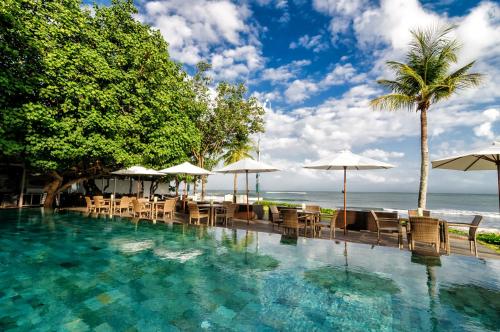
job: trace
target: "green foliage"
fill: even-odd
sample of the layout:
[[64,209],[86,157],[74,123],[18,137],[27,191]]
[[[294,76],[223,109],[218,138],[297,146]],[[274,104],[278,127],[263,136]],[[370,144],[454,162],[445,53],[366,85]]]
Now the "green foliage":
[[[273,201],[262,200],[254,203],[255,204],[262,205],[266,207],[268,207],[271,205],[289,207],[298,208],[296,207],[301,207],[301,204],[283,202]],[[337,210],[330,208],[321,208],[321,213],[324,214],[332,214],[332,213]]]
[[165,167],[188,159],[192,149],[200,144],[200,136],[192,120],[197,117],[197,109],[193,102],[195,94],[185,72],[169,56],[166,42],[159,33],[131,18],[136,11],[131,1],[115,0],[110,7],[94,7],[95,14],[82,8],[79,0],[54,1],[6,0],[0,7],[0,22],[3,28],[0,37],[0,87],[2,91],[0,99],[0,158],[24,160],[32,170],[58,173],[66,179],[74,178],[140,163],[152,167]]
[[459,90],[480,85],[482,75],[477,73],[468,73],[474,63],[474,61],[452,72],[449,72],[451,65],[457,62],[457,53],[460,48],[456,40],[447,38],[453,27],[412,31],[413,40],[410,45],[410,49],[406,57],[406,64],[394,61],[388,61],[387,65],[395,74],[395,79],[391,80],[383,79],[377,82],[393,92],[379,97],[371,101],[372,107],[376,109],[396,110],[402,109],[426,111],[431,104],[450,97]]
[[[490,246],[497,251],[500,251],[500,234],[496,233],[481,233],[477,234],[477,240],[483,244],[489,245]],[[464,236],[468,236],[468,232],[461,230],[450,228],[448,232]]]
[[247,141],[237,142],[233,145],[229,147],[222,157],[225,165],[228,165],[246,158],[253,158],[250,153],[255,150],[253,145]]
[[193,152],[199,166],[210,169],[218,163],[225,149],[243,145],[249,141],[251,135],[265,130],[263,120],[264,110],[254,97],[246,97],[247,89],[244,84],[230,84],[226,82],[220,82],[217,86],[215,100],[210,99],[208,85],[212,82],[207,73],[210,67],[207,63],[199,63],[198,71],[193,80],[197,97],[199,113],[195,123],[201,134],[201,142]]

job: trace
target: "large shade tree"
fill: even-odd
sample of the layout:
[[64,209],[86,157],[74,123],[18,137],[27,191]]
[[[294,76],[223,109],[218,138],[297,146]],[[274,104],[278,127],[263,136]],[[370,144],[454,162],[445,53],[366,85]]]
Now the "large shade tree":
[[427,113],[432,105],[442,100],[446,100],[462,89],[473,87],[479,85],[481,80],[481,74],[469,72],[475,61],[469,63],[462,67],[450,70],[457,61],[457,54],[461,45],[455,40],[448,37],[453,27],[445,27],[411,31],[412,37],[405,63],[394,61],[388,61],[387,65],[395,73],[395,78],[391,80],[385,79],[378,80],[379,84],[389,89],[391,93],[376,98],[371,101],[371,105],[374,109],[389,110],[405,109],[420,112],[420,133],[421,159],[418,207],[425,208],[426,204],[427,183],[429,168],[429,155],[427,125],[428,127]]
[[[211,169],[221,160],[225,151],[244,142],[248,142],[251,135],[265,130],[263,116],[265,112],[255,97],[247,97],[247,88],[243,83],[233,84],[219,81],[213,93],[210,92],[211,79],[208,74],[211,66],[205,63],[199,63],[197,73],[192,80],[197,96],[197,118],[195,122],[201,136],[200,143],[193,150],[193,155],[199,167]],[[205,196],[206,188],[206,176],[202,176],[202,196]]]
[[0,64],[0,160],[22,160],[29,170],[45,173],[48,177],[46,206],[51,206],[55,195],[77,182],[92,178],[117,168],[138,163],[153,167],[164,167],[186,160],[194,146],[199,146],[199,132],[194,125],[197,109],[193,103],[194,92],[186,74],[179,65],[170,59],[166,42],[158,32],[132,18],[136,10],[131,1],[113,1],[110,7],[95,7],[93,12],[83,8],[79,0],[52,1],[6,0],[0,6],[1,33]]

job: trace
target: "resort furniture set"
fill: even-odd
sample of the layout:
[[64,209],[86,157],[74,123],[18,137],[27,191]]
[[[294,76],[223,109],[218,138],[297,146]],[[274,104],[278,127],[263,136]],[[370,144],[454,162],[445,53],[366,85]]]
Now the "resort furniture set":
[[169,199],[162,201],[157,201],[156,198],[151,201],[149,199],[124,196],[120,198],[105,198],[102,196],[93,196],[92,198],[89,197],[85,197],[87,212],[91,212],[102,213],[121,216],[125,213],[136,217],[148,217],[155,219],[161,214],[165,220],[167,218],[173,219],[176,207],[177,199]]
[[[441,248],[445,250],[448,255],[450,253],[449,226],[469,228],[468,237],[470,251],[477,256],[477,240],[476,235],[482,216],[476,215],[471,223],[461,223],[449,222],[436,218],[431,217],[430,211],[423,211],[419,214],[417,210],[408,210],[409,218],[399,218],[396,213],[389,217],[382,217],[378,215],[381,214],[370,209],[371,222],[367,228],[368,232],[374,230],[377,234],[377,244],[380,244],[381,238],[381,233],[397,233],[398,237],[398,248],[403,249],[403,234],[406,234],[409,249],[413,251],[417,249],[416,243],[423,243],[430,244],[435,252],[439,254]],[[335,229],[344,227],[344,222],[339,222],[338,217],[343,215],[344,211],[336,211],[331,215],[321,214],[319,206],[307,206],[303,209],[284,207],[280,209],[276,206],[270,206],[269,211],[270,219],[273,225],[273,230],[275,226],[281,227],[284,235],[293,235],[298,236],[302,233],[306,237],[308,233],[313,237],[320,237],[321,233],[324,228],[329,228],[330,234],[330,239],[335,238]],[[376,229],[371,229],[372,224]]]
[[[477,246],[476,235],[482,216],[476,216],[471,224],[461,223],[451,223],[431,216],[429,211],[408,210],[408,218],[400,218],[397,213],[384,211],[346,211],[338,210],[330,214],[322,214],[319,205],[304,205],[300,208],[282,207],[270,205],[268,215],[273,228],[278,227],[284,235],[320,237],[325,229],[329,230],[329,239],[335,238],[336,228],[343,229],[346,233],[346,228],[364,231],[377,232],[377,244],[380,244],[382,233],[398,234],[398,248],[403,249],[403,235],[406,234],[409,250],[417,250],[417,244],[425,243],[430,245],[437,255],[442,248],[449,255],[450,245],[448,228],[451,226],[468,228],[469,250],[477,256]],[[151,201],[149,199],[124,196],[118,199],[108,198],[101,196],[85,197],[88,212],[92,212],[121,215],[125,214],[141,218],[157,219],[160,214],[165,219],[173,219],[177,204],[176,198],[159,201],[155,198]],[[230,202],[196,202],[183,199],[179,207],[181,211],[187,212],[187,223],[199,225],[205,223],[209,226],[214,226],[220,221],[226,228],[229,222],[234,226],[233,219],[246,219],[247,212],[237,216],[240,205]]]

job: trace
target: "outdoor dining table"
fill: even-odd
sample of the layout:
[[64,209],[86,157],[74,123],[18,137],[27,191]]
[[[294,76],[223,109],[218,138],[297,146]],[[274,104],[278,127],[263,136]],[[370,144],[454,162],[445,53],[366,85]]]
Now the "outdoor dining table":
[[315,237],[316,233],[316,225],[320,222],[320,218],[321,212],[317,211],[311,211],[299,209],[298,208],[297,212],[299,216],[299,220],[302,219],[304,220],[304,234],[307,235],[307,229],[308,225],[310,227],[312,236]]
[[224,205],[219,203],[201,203],[203,204],[198,204],[198,206],[199,208],[204,209],[208,208],[209,212],[209,224],[212,226],[216,225],[215,224],[215,220],[216,210],[219,208],[224,208]]

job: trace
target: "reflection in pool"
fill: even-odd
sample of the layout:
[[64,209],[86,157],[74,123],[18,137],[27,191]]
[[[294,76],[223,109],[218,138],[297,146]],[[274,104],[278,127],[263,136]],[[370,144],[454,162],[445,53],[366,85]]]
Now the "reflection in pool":
[[296,242],[274,234],[239,231],[220,228],[189,227],[185,225],[168,225],[122,219],[91,218],[71,213],[41,213],[37,210],[24,210],[19,213],[15,211],[0,211],[0,331],[13,328],[51,330],[62,328],[72,330],[222,330],[358,330],[497,330],[499,325],[500,261],[446,255],[436,262],[414,257],[408,252],[395,249],[340,242],[299,238]]

